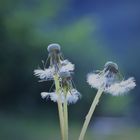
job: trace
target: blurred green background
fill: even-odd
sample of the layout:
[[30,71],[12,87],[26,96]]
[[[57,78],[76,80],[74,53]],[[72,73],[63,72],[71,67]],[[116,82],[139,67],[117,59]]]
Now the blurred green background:
[[0,2],[0,140],[60,140],[60,135],[58,117],[56,104],[41,99],[40,94],[43,91],[48,91],[51,84],[50,82],[38,83],[37,78],[33,76],[33,70],[37,68],[41,64],[41,60],[45,60],[48,54],[46,47],[51,43],[59,43],[62,47],[62,51],[65,57],[75,64],[76,68],[73,77],[78,90],[82,95],[82,99],[75,104],[69,106],[70,136],[70,140],[77,140],[78,136],[86,114],[95,95],[96,90],[90,88],[90,87],[86,82],[86,74],[97,69],[101,69],[106,61],[112,60],[118,64],[123,75],[127,78],[130,76],[134,76],[136,78],[137,86],[128,96],[115,97],[105,94],[102,98],[100,103],[96,110],[95,114],[89,128],[85,140],[140,140],[140,90],[139,86],[140,76],[139,72],[140,68],[139,62],[140,58],[140,0],[122,0],[114,1],[108,0],[104,1],[92,0],[15,0],[5,0]]

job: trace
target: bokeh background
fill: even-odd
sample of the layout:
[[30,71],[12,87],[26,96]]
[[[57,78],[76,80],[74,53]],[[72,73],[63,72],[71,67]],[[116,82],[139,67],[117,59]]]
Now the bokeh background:
[[115,62],[119,65],[121,71],[125,78],[132,76],[136,77],[137,87],[126,96],[112,97],[111,95],[105,94],[101,99],[91,123],[86,136],[86,140],[140,140],[140,90],[139,86],[140,80],[140,22],[140,0],[119,0],[115,1],[109,0],[104,1],[92,0],[13,0],[5,0],[0,2],[0,140],[60,140],[59,123],[56,104],[41,99],[40,94],[43,91],[48,91],[51,84],[50,82],[39,83],[37,78],[33,76],[33,70],[42,65],[40,60],[45,60],[48,54],[46,47],[51,43],[59,43],[62,47],[62,51],[65,57],[75,64],[76,68],[73,78],[78,89],[82,95],[82,99],[74,105],[69,105],[70,136],[70,140],[77,140],[78,136],[86,114],[97,91],[91,88],[86,82],[86,74],[97,69],[102,69],[105,62],[111,60]]

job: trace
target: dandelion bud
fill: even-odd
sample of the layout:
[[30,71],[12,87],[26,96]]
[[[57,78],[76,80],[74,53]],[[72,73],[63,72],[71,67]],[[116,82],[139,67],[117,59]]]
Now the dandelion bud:
[[106,63],[104,67],[105,72],[109,71],[114,73],[118,73],[118,69],[119,69],[117,64],[113,62],[110,61]]
[[58,52],[59,53],[61,48],[59,44],[50,44],[47,49],[49,53],[56,52]]

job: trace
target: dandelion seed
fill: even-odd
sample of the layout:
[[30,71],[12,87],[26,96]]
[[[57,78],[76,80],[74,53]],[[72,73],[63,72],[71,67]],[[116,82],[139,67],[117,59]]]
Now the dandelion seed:
[[89,86],[90,84],[92,88],[94,88],[99,89],[103,84],[103,77],[99,76],[101,75],[99,74],[90,73],[89,75],[88,73],[87,80],[88,84],[89,82]]
[[35,69],[34,71],[34,75],[41,79],[42,80],[47,80],[45,81],[50,80],[54,79],[53,78],[54,73],[54,69],[53,68],[50,68],[46,69],[42,70],[44,69]]
[[74,70],[74,64],[73,64],[67,60],[63,60],[62,62],[61,60],[61,65],[60,72],[65,72],[70,71],[70,72]]
[[67,96],[67,100],[69,104],[75,103],[81,98],[81,94],[75,89],[72,89],[70,93],[69,91],[69,94]]
[[50,93],[46,92],[42,92],[41,95],[42,98],[44,99],[48,97]]

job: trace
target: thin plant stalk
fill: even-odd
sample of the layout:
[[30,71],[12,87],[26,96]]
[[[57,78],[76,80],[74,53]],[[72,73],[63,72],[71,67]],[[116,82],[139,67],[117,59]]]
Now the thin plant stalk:
[[65,88],[64,91],[65,96],[64,103],[64,126],[65,136],[65,140],[68,140],[68,110],[67,97],[67,93]]
[[56,92],[58,95],[58,102],[57,100],[58,109],[60,124],[61,134],[62,140],[66,140],[64,138],[64,121],[63,108],[61,99],[59,89],[60,91],[60,85],[59,80],[57,75],[55,75],[54,78],[56,90]]
[[85,135],[89,124],[91,119],[96,107],[98,104],[100,98],[103,92],[103,90],[104,89],[100,88],[97,93],[93,101],[89,111],[85,119],[85,121],[80,134],[79,139],[80,140],[84,140]]

